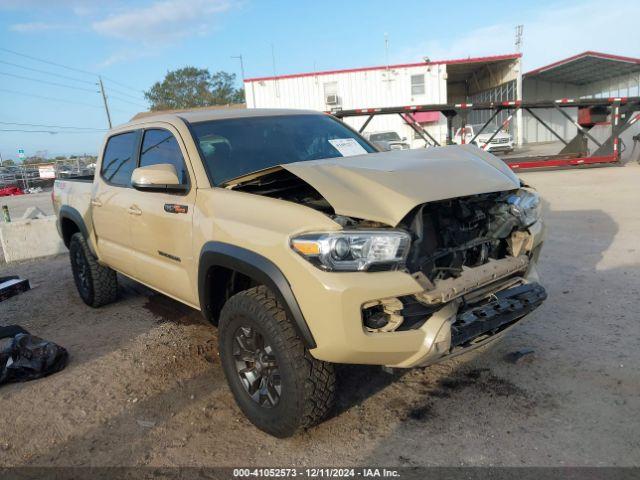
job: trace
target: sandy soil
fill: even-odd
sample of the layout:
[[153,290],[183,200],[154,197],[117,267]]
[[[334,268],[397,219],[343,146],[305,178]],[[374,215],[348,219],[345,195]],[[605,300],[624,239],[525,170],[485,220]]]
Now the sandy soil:
[[[276,440],[257,430],[240,414],[224,381],[217,354],[215,329],[201,320],[199,314],[128,280],[121,281],[121,301],[96,311],[84,306],[76,294],[66,255],[22,264],[0,265],[0,274],[17,273],[32,280],[33,290],[0,304],[0,324],[20,324],[35,334],[59,343],[70,350],[71,360],[66,370],[42,380],[0,387],[0,465],[202,465],[206,466],[369,465],[405,466],[420,465],[640,465],[640,354],[639,299],[640,287],[640,166],[522,174],[527,181],[537,186],[548,202],[549,235],[541,260],[541,273],[549,294],[548,302],[495,346],[428,368],[388,374],[377,368],[353,366],[339,368],[340,396],[334,415],[320,426],[290,440]],[[515,364],[504,356],[523,347],[536,351]]]

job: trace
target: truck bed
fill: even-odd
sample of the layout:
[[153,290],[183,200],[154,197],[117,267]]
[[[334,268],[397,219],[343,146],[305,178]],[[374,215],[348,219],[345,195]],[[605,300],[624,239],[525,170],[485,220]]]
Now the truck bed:
[[52,195],[53,206],[55,214],[59,217],[59,212],[62,205],[75,209],[81,216],[88,228],[91,223],[89,216],[89,209],[93,188],[93,175],[82,176],[55,180]]

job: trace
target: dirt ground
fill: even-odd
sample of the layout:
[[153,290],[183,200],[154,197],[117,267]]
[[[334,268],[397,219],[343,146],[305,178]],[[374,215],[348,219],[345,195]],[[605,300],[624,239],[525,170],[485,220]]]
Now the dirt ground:
[[[640,166],[634,166],[521,174],[526,181],[536,186],[546,199],[549,233],[539,267],[550,297],[544,305],[496,345],[429,368],[387,374],[377,368],[350,366],[339,369],[340,392],[336,412],[323,424],[289,440],[277,440],[255,429],[239,412],[225,383],[217,354],[215,328],[201,321],[199,314],[128,280],[121,281],[121,301],[95,311],[83,305],[76,293],[66,256],[0,266],[0,274],[19,274],[30,279],[34,289],[0,304],[0,324],[19,324],[38,335],[64,345],[72,354],[66,370],[42,380],[0,387],[0,465],[302,466],[529,465],[640,465],[640,325],[640,242]],[[535,352],[512,364],[504,356],[523,347]]]

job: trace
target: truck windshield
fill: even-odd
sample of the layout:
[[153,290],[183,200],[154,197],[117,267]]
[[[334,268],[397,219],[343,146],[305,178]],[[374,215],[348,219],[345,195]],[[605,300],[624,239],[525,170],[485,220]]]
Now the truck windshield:
[[191,124],[194,136],[199,145],[208,174],[214,185],[218,186],[232,179],[281,164],[377,152],[374,148],[357,134],[340,122],[326,115],[316,114],[300,115],[261,116],[215,120]]

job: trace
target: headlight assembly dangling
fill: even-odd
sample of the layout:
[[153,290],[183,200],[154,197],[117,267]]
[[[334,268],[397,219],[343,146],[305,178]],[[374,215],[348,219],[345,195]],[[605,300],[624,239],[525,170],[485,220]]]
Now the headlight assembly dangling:
[[411,238],[408,233],[398,230],[355,230],[332,232],[305,234],[291,239],[291,248],[320,269],[331,271],[365,271],[376,265],[383,265],[386,270],[398,269],[404,266],[409,250]]
[[519,219],[523,227],[528,227],[540,219],[541,211],[541,204],[539,195],[535,192],[529,190],[521,189],[509,197],[507,201],[509,203],[511,213]]

